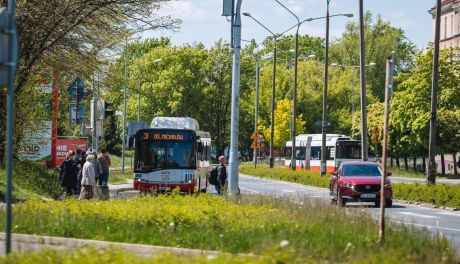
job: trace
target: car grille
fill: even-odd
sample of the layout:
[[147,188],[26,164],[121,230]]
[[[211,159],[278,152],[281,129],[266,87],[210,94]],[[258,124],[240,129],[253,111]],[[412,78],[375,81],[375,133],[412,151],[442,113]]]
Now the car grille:
[[355,185],[354,187],[354,191],[364,193],[372,193],[379,192],[380,190],[380,184],[376,185],[377,184],[368,184],[366,185]]

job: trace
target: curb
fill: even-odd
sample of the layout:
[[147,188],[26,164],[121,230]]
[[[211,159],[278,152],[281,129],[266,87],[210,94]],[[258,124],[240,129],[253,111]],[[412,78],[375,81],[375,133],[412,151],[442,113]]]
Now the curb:
[[[249,254],[233,254],[225,252],[206,250],[184,248],[160,246],[114,242],[94,240],[81,239],[47,236],[31,235],[12,233],[12,251],[17,252],[26,252],[37,251],[46,248],[58,250],[73,250],[84,247],[109,248],[120,249],[146,257],[153,256],[158,253],[169,252],[182,256],[202,255],[211,258],[217,256],[228,255],[252,257],[257,257]],[[0,234],[0,241],[5,241],[6,234],[2,232]],[[0,254],[5,254],[4,250],[0,250]]]

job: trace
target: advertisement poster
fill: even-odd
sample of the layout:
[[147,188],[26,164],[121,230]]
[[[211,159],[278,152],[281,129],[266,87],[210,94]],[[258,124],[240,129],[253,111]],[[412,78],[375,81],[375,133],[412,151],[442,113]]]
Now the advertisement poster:
[[56,166],[60,166],[60,165],[65,159],[66,155],[70,150],[74,150],[75,151],[80,148],[86,151],[87,147],[87,139],[85,138],[59,138],[57,139],[56,154]]
[[41,127],[32,133],[27,133],[24,139],[21,140],[18,150],[18,154],[21,159],[25,159],[35,161],[51,161],[51,128],[52,124],[50,120],[47,122],[42,122]]

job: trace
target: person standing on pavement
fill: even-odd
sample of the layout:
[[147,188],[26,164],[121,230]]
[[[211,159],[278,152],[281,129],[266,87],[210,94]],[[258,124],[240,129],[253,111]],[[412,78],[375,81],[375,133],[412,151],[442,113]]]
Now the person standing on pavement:
[[225,167],[226,160],[225,156],[220,156],[219,159],[219,164],[217,170],[217,178],[218,182],[215,186],[216,190],[219,195],[223,192],[221,191],[225,191],[227,183],[227,176],[226,165]]
[[95,164],[96,160],[95,156],[91,154],[87,156],[86,161],[82,169],[81,191],[80,196],[78,200],[87,199],[91,199],[93,196],[94,190],[94,186],[96,186],[95,175],[96,175]]
[[109,174],[109,169],[111,164],[111,160],[110,155],[109,155],[104,147],[101,147],[100,149],[100,153],[98,154],[97,159],[99,161],[101,169],[102,169],[102,175],[103,176],[99,177],[98,185],[100,185],[107,186],[108,182]]
[[78,171],[77,164],[74,158],[76,153],[72,150],[67,153],[66,158],[62,163],[60,167],[61,186],[65,188],[67,196],[71,196],[75,187],[76,184]]

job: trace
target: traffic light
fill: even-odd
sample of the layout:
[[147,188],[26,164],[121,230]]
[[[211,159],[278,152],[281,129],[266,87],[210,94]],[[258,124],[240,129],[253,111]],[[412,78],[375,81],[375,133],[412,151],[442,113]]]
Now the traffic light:
[[112,101],[108,101],[104,100],[104,118],[111,116],[115,115],[114,114],[114,110],[109,108],[113,105],[114,102]]

